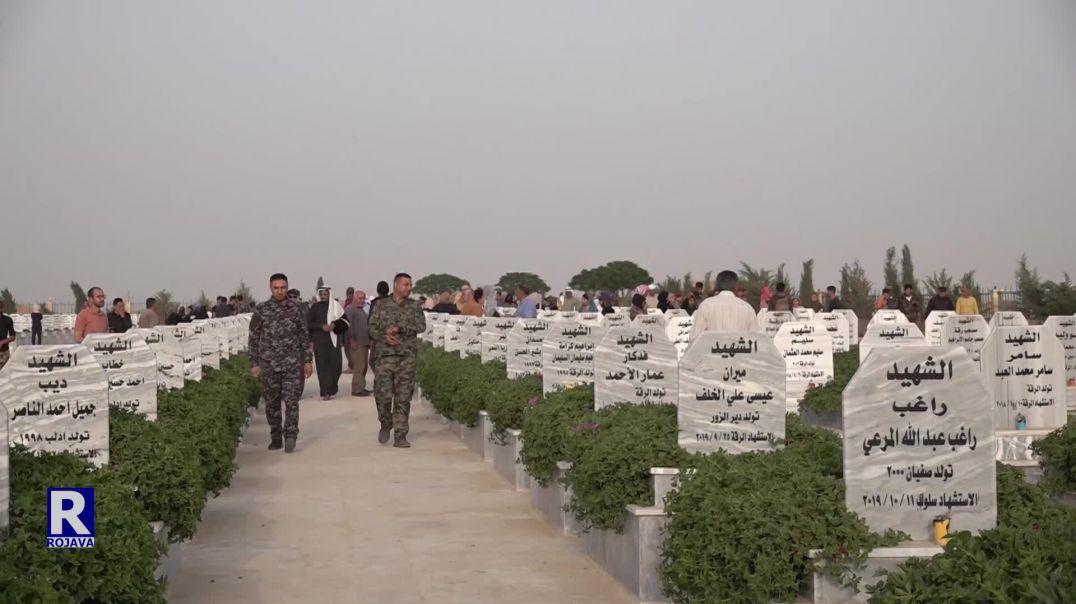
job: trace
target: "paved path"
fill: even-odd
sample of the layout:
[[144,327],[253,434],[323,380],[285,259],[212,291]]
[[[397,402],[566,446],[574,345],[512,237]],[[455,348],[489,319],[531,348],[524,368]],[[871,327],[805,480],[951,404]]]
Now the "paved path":
[[[515,493],[493,468],[465,447],[424,404],[413,406],[409,451],[378,445],[374,398],[341,397],[322,403],[312,378],[301,403],[300,435],[296,453],[267,452],[268,428],[262,411],[256,415],[238,453],[239,469],[227,490],[207,504],[196,538],[183,546],[180,570],[170,581],[170,603],[285,603],[472,604],[491,603],[547,604],[631,603],[635,600],[581,551],[576,539],[561,536],[541,520],[530,506],[525,493]],[[341,392],[349,392],[350,375],[343,375]]]

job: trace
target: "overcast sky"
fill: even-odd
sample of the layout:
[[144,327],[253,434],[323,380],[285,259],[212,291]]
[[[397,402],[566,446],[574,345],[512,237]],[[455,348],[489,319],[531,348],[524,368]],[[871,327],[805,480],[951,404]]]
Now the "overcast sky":
[[320,274],[332,285],[366,288],[398,271],[454,273],[477,283],[492,282],[506,271],[536,271],[556,288],[581,269],[617,259],[635,259],[656,277],[748,264],[770,267],[786,261],[796,283],[803,259],[816,257],[816,285],[836,281],[839,266],[858,257],[878,283],[886,246],[910,243],[920,275],[945,267],[956,274],[975,267],[984,286],[1009,284],[1022,251],[1050,279],[1076,266],[1076,1],[995,0],[871,2],[483,1],[107,1],[0,0],[0,201],[4,243],[0,283],[21,301],[68,300],[70,279],[139,299],[164,286],[183,299],[229,292],[243,278],[264,298],[269,273],[283,270],[306,295]]

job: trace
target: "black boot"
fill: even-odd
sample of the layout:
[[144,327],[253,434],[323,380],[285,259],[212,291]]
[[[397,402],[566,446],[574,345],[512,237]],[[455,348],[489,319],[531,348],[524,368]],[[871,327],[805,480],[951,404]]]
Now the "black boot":
[[391,427],[387,427],[382,425],[378,435],[378,441],[381,445],[387,443],[390,437]]
[[275,436],[271,438],[271,441],[267,449],[271,451],[274,450],[280,450],[283,446],[282,438],[279,436]]

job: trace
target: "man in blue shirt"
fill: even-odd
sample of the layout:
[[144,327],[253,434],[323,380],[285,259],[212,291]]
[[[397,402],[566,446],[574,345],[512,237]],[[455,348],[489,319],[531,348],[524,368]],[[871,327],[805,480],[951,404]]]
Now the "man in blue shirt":
[[517,308],[515,316],[518,318],[537,318],[537,307],[535,301],[530,296],[530,290],[526,287],[522,286],[518,286],[516,292]]

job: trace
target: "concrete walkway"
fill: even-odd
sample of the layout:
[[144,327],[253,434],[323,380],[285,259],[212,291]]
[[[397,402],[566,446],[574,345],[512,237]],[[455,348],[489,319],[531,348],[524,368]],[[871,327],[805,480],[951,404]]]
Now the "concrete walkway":
[[[467,449],[424,404],[413,404],[409,450],[378,445],[374,398],[356,398],[344,395],[325,403],[318,398],[316,380],[309,380],[300,409],[300,434],[296,453],[267,452],[268,428],[261,408],[238,451],[239,468],[229,488],[208,503],[195,539],[182,546],[180,569],[169,581],[170,603],[257,603],[502,604],[632,603],[634,599],[579,550],[577,540],[561,536],[535,515],[524,493],[515,493],[493,468]],[[350,392],[350,375],[342,376],[341,393]]]

